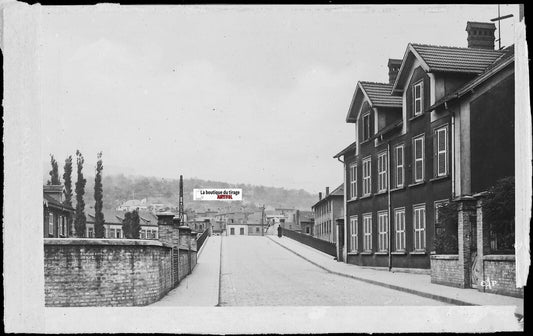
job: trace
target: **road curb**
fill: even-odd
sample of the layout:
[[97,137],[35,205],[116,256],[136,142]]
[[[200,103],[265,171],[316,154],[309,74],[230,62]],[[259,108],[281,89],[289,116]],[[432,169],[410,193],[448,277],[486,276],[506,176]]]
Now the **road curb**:
[[222,269],[222,251],[223,237],[221,234],[220,239],[220,252],[219,259],[219,272],[218,291],[218,301],[217,305],[214,306],[217,307],[221,307],[221,295]]
[[408,293],[426,298],[432,299],[438,301],[455,305],[466,306],[478,306],[480,305],[468,302],[451,298],[433,294],[412,289],[399,286],[359,277],[339,272],[333,271],[315,262],[295,251],[281,244],[274,239],[267,237],[271,240],[280,246],[295,254],[303,259],[316,266],[330,273],[345,277],[350,278],[375,285],[391,289]]

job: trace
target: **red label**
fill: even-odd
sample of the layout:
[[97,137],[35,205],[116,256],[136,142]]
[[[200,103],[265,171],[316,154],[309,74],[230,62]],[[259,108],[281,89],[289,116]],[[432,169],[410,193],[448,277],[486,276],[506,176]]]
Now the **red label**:
[[232,199],[232,195],[217,195],[217,199]]

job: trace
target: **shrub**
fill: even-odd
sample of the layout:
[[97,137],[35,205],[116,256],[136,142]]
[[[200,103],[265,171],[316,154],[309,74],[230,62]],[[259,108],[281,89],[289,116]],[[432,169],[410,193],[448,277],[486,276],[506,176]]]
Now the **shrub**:
[[434,247],[437,254],[458,254],[458,206],[456,202],[450,202],[438,208],[438,219],[434,241]]
[[484,225],[489,225],[492,241],[491,246],[493,251],[507,251],[514,250],[515,228],[515,210],[514,206],[515,198],[515,186],[514,177],[507,177],[497,181],[495,185],[491,187],[487,195],[483,206],[484,214]]

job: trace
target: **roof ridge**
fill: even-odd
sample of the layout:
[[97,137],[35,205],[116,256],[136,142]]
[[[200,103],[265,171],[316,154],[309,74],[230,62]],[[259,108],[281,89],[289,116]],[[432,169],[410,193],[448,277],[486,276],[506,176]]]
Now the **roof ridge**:
[[500,53],[504,51],[500,50],[494,50],[481,48],[463,47],[450,46],[436,45],[420,43],[408,43],[414,46],[430,47],[445,48],[451,49],[470,50],[479,51],[496,52]]
[[376,84],[383,85],[392,86],[392,84],[388,83],[377,82],[369,81],[360,81],[361,84],[365,83],[366,84]]

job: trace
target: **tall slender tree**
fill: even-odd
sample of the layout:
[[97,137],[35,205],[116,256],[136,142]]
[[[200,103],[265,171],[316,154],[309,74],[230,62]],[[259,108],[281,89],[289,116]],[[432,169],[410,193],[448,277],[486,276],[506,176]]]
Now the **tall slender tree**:
[[77,181],[75,185],[76,191],[76,204],[75,227],[75,231],[76,237],[80,238],[85,237],[86,225],[86,217],[84,211],[85,204],[83,197],[85,192],[84,189],[86,184],[86,180],[83,176],[82,172],[84,160],[82,153],[78,149],[76,153],[77,159]]
[[[64,183],[64,187],[65,193],[64,191],[65,198],[63,203],[64,205],[72,208],[72,157],[70,154],[65,161],[63,177]],[[72,227],[73,220],[72,216],[67,216],[67,229],[68,235],[70,238],[73,234],[74,229]]]
[[49,174],[51,178],[47,183],[49,185],[60,185],[61,183],[59,177],[58,168],[58,164],[53,155],[51,154],[50,153],[51,164],[52,168]]
[[102,211],[103,205],[103,197],[102,174],[103,167],[102,158],[102,151],[97,154],[97,160],[95,180],[94,190],[95,206],[95,238],[105,238],[105,230],[104,226],[105,220],[104,215]]

